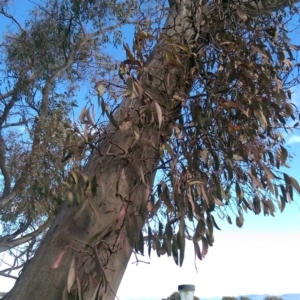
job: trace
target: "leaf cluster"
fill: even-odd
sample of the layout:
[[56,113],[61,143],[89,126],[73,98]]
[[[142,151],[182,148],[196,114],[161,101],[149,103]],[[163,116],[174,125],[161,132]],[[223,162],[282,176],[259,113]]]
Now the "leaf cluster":
[[[158,169],[162,179],[153,190],[147,204],[148,224],[145,229],[149,255],[153,249],[160,255],[173,256],[175,262],[181,266],[184,259],[186,237],[194,242],[195,256],[201,259],[207,254],[208,248],[214,244],[214,229],[219,229],[214,216],[216,212],[221,219],[226,218],[231,225],[234,214],[236,226],[242,227],[244,222],[244,213],[250,211],[254,213],[275,216],[276,206],[282,213],[287,203],[293,201],[295,192],[300,193],[300,187],[297,181],[283,171],[293,155],[286,150],[283,132],[292,132],[298,128],[300,115],[297,106],[293,104],[291,88],[296,84],[299,65],[296,59],[299,46],[293,45],[288,36],[287,22],[298,10],[293,6],[289,12],[282,10],[254,16],[247,11],[248,2],[244,2],[242,6],[234,2],[222,7],[216,6],[208,14],[204,14],[200,23],[192,17],[188,20],[192,26],[200,26],[198,32],[189,43],[179,42],[168,38],[170,51],[166,50],[164,54],[172,73],[172,67],[184,68],[187,60],[193,86],[189,95],[178,94],[169,99],[165,107],[160,105],[164,118],[168,121],[168,112],[172,107],[181,106],[179,117],[169,121],[168,128],[160,130],[161,142],[159,147],[160,165]],[[166,88],[164,94],[168,97],[168,75],[164,83]],[[128,59],[133,62],[137,59],[127,50]],[[176,87],[183,85],[182,78],[178,77]],[[167,132],[171,127],[173,134],[169,138]],[[135,251],[144,252],[140,245]]]

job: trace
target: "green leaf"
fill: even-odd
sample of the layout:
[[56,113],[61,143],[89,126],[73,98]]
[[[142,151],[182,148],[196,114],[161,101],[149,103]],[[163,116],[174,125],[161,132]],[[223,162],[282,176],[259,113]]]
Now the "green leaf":
[[214,169],[215,171],[219,171],[219,158],[215,151],[212,150],[211,153],[214,159]]
[[96,196],[98,183],[97,184],[97,179],[96,175],[94,175],[91,182],[91,188],[92,196]]
[[112,125],[116,128],[119,129],[119,125],[116,120],[115,120],[112,112],[108,113],[110,112],[106,111],[107,116]]
[[138,249],[141,254],[144,255],[144,239],[142,231],[140,231],[140,233],[138,243]]
[[174,260],[177,265],[178,265],[178,246],[177,239],[176,235],[173,236],[172,247],[172,255]]
[[67,191],[67,193],[68,205],[71,206],[73,202],[74,198],[74,196],[72,192],[71,191]]
[[159,239],[163,239],[163,225],[160,221],[159,224]]
[[182,265],[184,260],[185,248],[185,233],[184,235],[185,229],[185,222],[183,217],[182,216],[180,220],[179,231],[177,236],[178,242],[178,247],[180,251],[179,264],[181,268]]
[[89,186],[89,179],[87,175],[83,172],[80,173],[85,183],[85,187],[84,190],[88,190],[87,189]]

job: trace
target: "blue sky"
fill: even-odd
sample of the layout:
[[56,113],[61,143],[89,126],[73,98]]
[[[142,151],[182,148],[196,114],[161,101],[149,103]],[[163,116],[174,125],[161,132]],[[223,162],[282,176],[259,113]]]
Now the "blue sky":
[[[135,257],[132,258],[118,292],[119,298],[123,300],[130,299],[153,298],[161,299],[168,296],[177,289],[177,284],[196,284],[196,295],[200,297],[209,297],[229,295],[256,294],[271,294],[300,293],[300,286],[298,277],[300,268],[300,198],[297,194],[296,201],[286,206],[284,213],[277,212],[275,218],[271,217],[256,216],[250,212],[245,216],[245,223],[242,229],[216,218],[218,224],[222,231],[215,231],[215,245],[209,249],[209,253],[203,261],[197,261],[198,273],[194,264],[194,255],[192,247],[188,243],[185,262],[182,268],[177,267],[171,258],[165,256],[158,258],[154,252],[150,260],[147,256],[141,259],[151,263],[134,265]],[[296,155],[287,173],[300,181],[300,132],[285,137],[290,151]],[[14,9],[19,17],[26,16],[25,10],[33,3],[23,0],[18,0]],[[0,285],[0,291],[8,291],[13,284],[11,280],[1,278]],[[127,38],[127,42],[131,43],[132,28],[126,27],[123,31]],[[300,102],[300,87],[294,89],[294,100],[299,106]],[[110,49],[119,56],[119,50]]]

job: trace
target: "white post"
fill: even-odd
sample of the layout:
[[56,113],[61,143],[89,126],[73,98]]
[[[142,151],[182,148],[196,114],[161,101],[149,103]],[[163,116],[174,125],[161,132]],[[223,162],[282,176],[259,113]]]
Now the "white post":
[[195,285],[190,285],[184,284],[186,285],[180,285],[179,284],[178,289],[180,296],[181,300],[193,300],[194,298]]

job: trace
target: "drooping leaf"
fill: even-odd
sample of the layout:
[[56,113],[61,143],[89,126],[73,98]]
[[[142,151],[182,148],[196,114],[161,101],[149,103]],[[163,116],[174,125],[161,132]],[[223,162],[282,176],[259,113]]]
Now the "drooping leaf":
[[216,229],[221,230],[219,226],[217,224],[214,217],[213,216],[212,214],[211,217],[213,224]]
[[185,223],[184,218],[181,218],[180,220],[179,231],[177,236],[178,246],[178,247],[180,251],[179,264],[181,268],[182,265],[184,260],[185,250],[185,233],[184,235],[185,229]]
[[202,239],[202,258],[205,258],[206,254],[207,256],[209,246],[208,243],[207,239],[204,237]]
[[76,275],[76,252],[73,256],[68,273],[67,282],[67,291],[70,293],[72,287],[75,281]]
[[104,85],[100,84],[97,86],[98,94],[101,98],[102,97],[104,93],[104,89],[105,89]]
[[60,266],[63,259],[69,248],[70,247],[66,247],[64,248],[59,252],[50,268],[51,269],[55,269],[59,267]]
[[281,154],[280,158],[281,162],[283,165],[287,163],[286,162],[288,155],[288,151],[282,146],[280,146],[281,150]]
[[172,247],[172,255],[175,263],[178,265],[178,248],[177,239],[176,235],[173,236]]
[[204,235],[205,231],[205,227],[201,218],[199,218],[197,226],[195,230],[195,231],[194,235],[193,240],[195,243],[199,242]]
[[101,279],[103,272],[102,264],[101,263],[96,247],[93,247],[93,254],[95,265],[96,272],[97,278],[98,283]]
[[160,128],[162,124],[162,120],[163,116],[162,114],[162,110],[159,104],[155,101],[154,100],[154,104],[157,112],[158,123],[158,127]]
[[247,16],[242,9],[240,5],[237,5],[236,8],[237,15],[238,15],[240,19],[244,22],[246,22],[248,18]]
[[92,179],[91,184],[91,188],[92,196],[95,197],[97,193],[97,188],[98,186],[96,174],[95,174]]
[[197,259],[202,260],[202,256],[199,244],[194,242],[194,249],[195,255],[199,258]]
[[294,187],[298,194],[300,194],[300,186],[296,179],[290,176],[289,175],[290,182],[293,187]]

